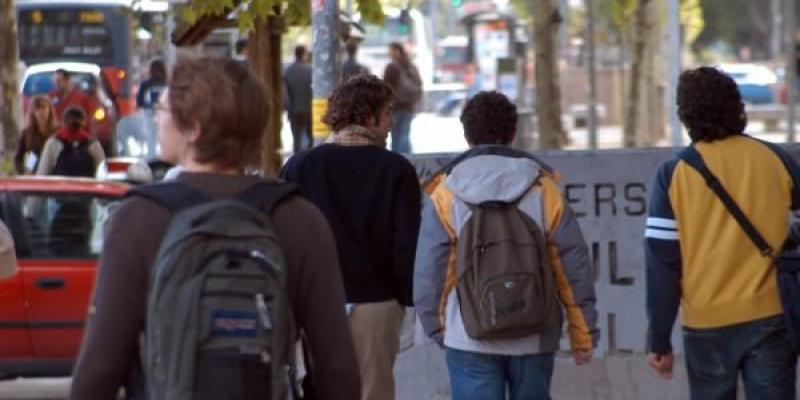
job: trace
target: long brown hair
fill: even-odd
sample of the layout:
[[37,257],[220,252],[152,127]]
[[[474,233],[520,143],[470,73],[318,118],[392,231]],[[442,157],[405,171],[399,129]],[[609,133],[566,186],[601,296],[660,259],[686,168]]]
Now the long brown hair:
[[409,56],[404,47],[402,43],[398,42],[392,42],[389,46],[391,50],[396,50],[400,57],[398,61],[404,66],[408,66],[411,62]]
[[[45,138],[49,137],[56,129],[56,122],[54,106],[48,97],[44,95],[38,95],[32,98],[28,114],[28,122],[27,126],[32,132]],[[48,110],[48,117],[44,129],[38,125],[35,115],[35,111],[41,107],[46,107]],[[27,140],[29,145],[32,138],[28,137]]]

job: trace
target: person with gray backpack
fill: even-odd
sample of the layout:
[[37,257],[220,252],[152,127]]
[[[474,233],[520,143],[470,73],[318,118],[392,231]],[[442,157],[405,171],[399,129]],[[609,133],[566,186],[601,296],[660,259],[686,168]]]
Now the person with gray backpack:
[[559,347],[563,315],[566,315],[572,353],[577,366],[589,363],[598,338],[596,300],[588,249],[575,216],[557,187],[558,173],[533,155],[509,148],[516,132],[517,108],[499,92],[481,92],[468,101],[460,117],[470,148],[435,175],[423,186],[428,197],[424,200],[421,229],[417,247],[413,288],[415,306],[424,330],[428,337],[446,349],[452,400],[496,400],[549,399],[555,352]]
[[265,400],[309,398],[297,385],[295,344],[303,337],[306,363],[317,399],[354,399],[360,396],[361,386],[350,330],[344,309],[345,299],[333,235],[324,217],[316,207],[298,195],[294,185],[242,174],[260,155],[261,134],[269,116],[263,84],[244,67],[230,59],[202,58],[181,60],[174,69],[173,79],[155,106],[162,160],[182,166],[182,172],[174,181],[135,188],[111,215],[100,259],[94,299],[83,343],[74,371],[70,399],[114,399],[122,386],[128,399],[168,400]]

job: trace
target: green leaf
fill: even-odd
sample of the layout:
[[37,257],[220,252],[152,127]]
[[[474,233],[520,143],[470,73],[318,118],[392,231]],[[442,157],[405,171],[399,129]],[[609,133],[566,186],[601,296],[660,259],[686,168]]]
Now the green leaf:
[[193,24],[196,23],[199,17],[198,13],[194,9],[190,7],[186,7],[181,10],[181,18],[186,22],[189,24]]
[[369,23],[381,26],[384,24],[384,18],[385,18],[381,4],[379,0],[358,0],[357,8],[363,20]]

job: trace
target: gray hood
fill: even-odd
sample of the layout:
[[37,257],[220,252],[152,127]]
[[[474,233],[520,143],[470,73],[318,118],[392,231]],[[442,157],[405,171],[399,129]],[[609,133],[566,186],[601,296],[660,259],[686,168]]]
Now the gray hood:
[[494,155],[482,155],[466,159],[457,165],[445,180],[444,185],[462,201],[473,204],[477,204],[486,201],[499,201],[510,202],[522,196],[530,187],[540,174],[540,166],[533,160],[526,158],[516,158]]

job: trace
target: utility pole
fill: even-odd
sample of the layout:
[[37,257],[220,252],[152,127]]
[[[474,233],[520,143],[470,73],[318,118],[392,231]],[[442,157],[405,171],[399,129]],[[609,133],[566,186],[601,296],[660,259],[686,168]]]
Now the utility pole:
[[436,71],[437,66],[439,61],[437,56],[438,52],[437,22],[438,18],[438,0],[429,0],[430,4],[429,13],[429,18],[431,30],[430,48],[432,52],[433,56],[433,71]]
[[586,65],[588,73],[589,86],[588,101],[588,119],[587,123],[589,148],[593,150],[597,148],[597,84],[596,80],[595,33],[594,8],[594,0],[585,0],[585,6],[587,10],[587,25],[585,42],[587,47],[587,61]]
[[667,95],[668,109],[670,121],[671,145],[675,147],[683,146],[682,129],[677,113],[677,106],[676,102],[677,94],[677,85],[682,66],[681,35],[681,29],[679,17],[679,0],[668,0],[668,53],[669,72],[668,72],[669,82],[667,86]]
[[785,34],[786,46],[786,66],[785,70],[786,72],[787,92],[788,96],[787,107],[788,130],[787,131],[787,142],[791,143],[795,142],[795,124],[796,120],[795,109],[797,97],[797,56],[795,36],[796,36],[796,9],[794,0],[786,0],[785,24],[786,30]]
[[771,56],[776,68],[781,64],[780,59],[782,54],[781,49],[782,37],[783,39],[782,31],[783,33],[782,27],[783,21],[781,0],[771,0],[772,23],[771,42],[770,44],[771,48]]
[[312,132],[315,140],[324,138],[330,133],[328,128],[321,120],[327,109],[328,99],[337,83],[340,77],[339,48],[339,36],[340,38],[338,7],[338,0],[312,0],[312,55],[312,91],[313,95],[312,112]]

